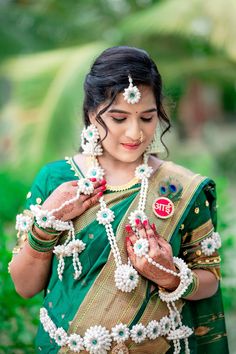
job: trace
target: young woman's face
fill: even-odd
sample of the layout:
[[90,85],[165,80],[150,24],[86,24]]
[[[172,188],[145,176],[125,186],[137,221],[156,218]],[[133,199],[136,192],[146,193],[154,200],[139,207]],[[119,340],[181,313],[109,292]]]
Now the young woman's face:
[[[139,102],[135,104],[129,104],[124,99],[123,93],[118,94],[114,102],[113,103],[102,116],[103,119],[108,129],[108,136],[103,140],[102,144],[104,151],[104,156],[108,156],[116,160],[124,162],[134,162],[140,158],[152,140],[154,135],[156,126],[158,123],[157,110],[155,98],[152,89],[146,86],[138,86],[141,93],[141,98]],[[105,132],[101,125],[96,122],[94,116],[91,119],[93,123],[97,126],[102,140],[105,136]],[[101,105],[98,110],[103,108]]]

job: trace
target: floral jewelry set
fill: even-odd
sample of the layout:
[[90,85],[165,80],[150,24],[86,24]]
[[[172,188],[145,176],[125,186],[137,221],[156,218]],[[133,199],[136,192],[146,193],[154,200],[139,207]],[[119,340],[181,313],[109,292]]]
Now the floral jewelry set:
[[[179,285],[173,292],[167,292],[163,289],[159,289],[159,298],[166,303],[169,310],[169,317],[165,316],[159,321],[150,321],[146,327],[140,323],[129,329],[127,325],[119,324],[109,330],[99,325],[90,327],[85,333],[83,337],[75,333],[69,335],[61,328],[57,328],[50,318],[46,309],[42,308],[40,312],[40,319],[44,329],[59,346],[68,346],[72,351],[77,353],[85,349],[92,354],[105,354],[111,349],[112,341],[118,343],[111,352],[122,354],[128,353],[128,349],[124,343],[129,337],[136,343],[140,343],[146,339],[155,339],[159,336],[166,336],[167,340],[172,340],[174,345],[174,354],[180,353],[180,339],[184,340],[186,354],[190,353],[188,345],[188,337],[192,334],[192,330],[182,324],[180,314],[175,305],[176,301],[195,287],[191,284],[197,281],[190,270],[182,259],[173,256],[173,261],[179,272],[175,272],[154,261],[149,255],[149,243],[147,239],[139,237],[134,246],[134,253],[139,257],[145,257],[150,264],[181,279]],[[93,193],[94,187],[90,179],[95,177],[98,182],[103,179],[105,172],[99,164],[97,157],[102,154],[102,147],[99,143],[99,134],[95,124],[83,129],[81,136],[83,153],[91,157],[92,165],[88,170],[85,178],[81,178],[78,182],[78,187],[76,196],[62,204],[59,208],[49,211],[43,210],[37,205],[30,205],[31,215],[18,214],[16,228],[21,232],[28,232],[28,241],[31,247],[39,252],[53,251],[59,260],[58,265],[58,277],[62,281],[64,268],[64,257],[72,257],[74,272],[74,278],[78,279],[82,271],[82,266],[79,260],[79,255],[87,246],[80,240],[75,238],[75,231],[72,221],[65,222],[55,218],[54,213],[60,211],[67,205],[73,203],[80,198],[81,194],[89,195]],[[116,287],[123,292],[131,292],[136,288],[140,277],[129,260],[123,264],[112,225],[116,214],[107,206],[103,196],[99,200],[100,208],[96,216],[98,223],[104,226],[116,266],[114,277]],[[141,182],[140,195],[137,209],[130,213],[128,219],[133,229],[137,235],[135,219],[143,221],[147,219],[145,212],[149,181],[153,171],[152,167],[148,166],[148,154],[144,153],[143,163],[136,168],[135,175]],[[170,217],[174,211],[174,205],[170,198],[170,194],[178,198],[182,192],[181,186],[171,181],[165,181],[164,185],[160,185],[160,196],[153,206],[154,213],[161,218]],[[131,76],[129,76],[129,87],[123,91],[124,99],[131,104],[139,102],[141,95],[138,87],[133,85]],[[41,240],[33,233],[32,228],[34,224],[45,232],[54,237],[49,241]],[[68,231],[68,237],[63,245],[56,245],[62,231]],[[208,246],[204,244],[202,248],[210,250]],[[215,239],[214,247],[219,245]]]

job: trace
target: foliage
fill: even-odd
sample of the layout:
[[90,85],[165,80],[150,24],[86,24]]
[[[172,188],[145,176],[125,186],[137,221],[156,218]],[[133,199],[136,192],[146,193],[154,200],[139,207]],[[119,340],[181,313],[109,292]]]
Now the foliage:
[[235,300],[236,294],[236,288],[235,284],[236,273],[234,261],[234,256],[236,248],[235,232],[233,211],[231,207],[229,190],[230,188],[230,182],[226,177],[222,175],[216,162],[216,156],[210,155],[206,153],[203,154],[199,153],[197,159],[193,158],[194,153],[190,150],[186,150],[179,153],[175,154],[174,159],[179,163],[187,167],[196,172],[214,179],[217,189],[217,203],[218,207],[217,216],[217,229],[222,238],[222,248],[220,249],[220,253],[222,261],[221,267],[222,279],[222,287],[223,299],[226,311],[236,310]]
[[0,286],[0,306],[1,310],[0,315],[0,353],[16,353],[27,354],[34,353],[33,344],[36,331],[36,327],[38,323],[38,317],[39,305],[41,301],[41,295],[35,297],[35,298],[26,300],[20,297],[15,291],[13,283],[7,271],[7,266],[11,258],[11,251],[15,242],[15,237],[14,222],[16,213],[22,208],[22,204],[28,187],[17,175],[8,169],[0,172],[0,203],[2,207],[0,211],[0,277],[1,281]]
[[77,137],[79,129],[82,123],[81,116],[78,123],[77,112],[82,112],[83,86],[84,78],[94,57],[99,53],[107,46],[103,43],[96,43],[80,47],[55,51],[27,56],[20,59],[13,59],[7,62],[2,68],[11,86],[10,99],[9,103],[5,105],[2,115],[1,124],[6,126],[9,131],[9,139],[12,149],[10,153],[14,157],[17,162],[18,167],[24,166],[31,170],[37,167],[47,160],[58,158],[64,155],[65,151],[70,152],[75,141],[78,145]]
[[220,171],[221,170],[226,172],[224,173],[232,178],[235,178],[236,174],[236,158],[235,160],[236,152],[236,145],[233,145],[220,154],[218,155],[217,159]]
[[203,43],[207,43],[221,51],[225,51],[231,59],[236,60],[236,45],[234,39],[236,34],[235,21],[236,4],[234,0],[228,0],[226,7],[224,0],[215,0],[214,2],[201,0],[190,0],[186,2],[185,0],[170,0],[163,1],[125,19],[123,25],[124,31],[129,35],[139,36],[141,34],[145,37],[158,34],[184,38],[188,38],[192,40],[196,39],[203,49]]
[[68,47],[82,45],[91,42],[103,40],[108,42],[120,39],[120,32],[118,26],[120,19],[145,8],[159,1],[157,0],[88,0],[84,1],[64,0],[43,0],[39,1],[33,0],[1,0],[0,5],[0,47],[5,49],[1,53],[1,58],[6,58],[10,56]]

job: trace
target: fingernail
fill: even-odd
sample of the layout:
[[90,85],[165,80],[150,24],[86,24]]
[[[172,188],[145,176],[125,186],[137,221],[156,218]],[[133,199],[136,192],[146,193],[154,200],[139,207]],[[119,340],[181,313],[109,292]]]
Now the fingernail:
[[132,227],[128,224],[126,225],[125,226],[125,230],[129,233],[133,232],[132,231]]
[[105,191],[106,190],[106,186],[104,185],[103,184],[100,188],[101,191]]
[[98,180],[95,178],[90,178],[90,181],[95,182]]
[[144,226],[147,226],[149,224],[148,220],[144,220],[143,223]]
[[96,195],[99,197],[103,196],[103,192],[100,192]]
[[151,225],[151,226],[154,231],[156,231],[156,227],[154,223]]
[[135,219],[135,221],[136,225],[140,225],[141,222],[140,219]]
[[105,184],[108,182],[104,179],[103,179],[99,182],[104,185]]

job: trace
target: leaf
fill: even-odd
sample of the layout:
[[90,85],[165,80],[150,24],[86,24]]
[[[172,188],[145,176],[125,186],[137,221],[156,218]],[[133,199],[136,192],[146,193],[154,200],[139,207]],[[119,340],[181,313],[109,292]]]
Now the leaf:
[[236,4],[235,0],[228,0],[226,5],[224,0],[207,1],[201,0],[168,0],[159,3],[146,10],[125,19],[120,27],[124,34],[132,34],[136,36],[167,35],[177,35],[188,38],[197,37],[209,43],[218,49],[224,50],[231,59],[236,60],[236,44],[235,40],[236,32],[235,22]]
[[[101,51],[108,46],[104,43],[93,43],[84,46],[26,56],[20,59],[14,59],[7,62],[3,67],[5,75],[10,80],[13,87],[12,92],[12,98],[5,108],[13,121],[12,132],[9,138],[13,147],[12,156],[15,156],[18,167],[23,166],[26,168],[33,163],[35,170],[41,164],[49,160],[63,157],[74,150],[74,146],[79,147],[79,129],[82,125],[82,121],[81,117],[83,97],[83,83],[92,61]],[[78,118],[78,111],[80,115]]]

